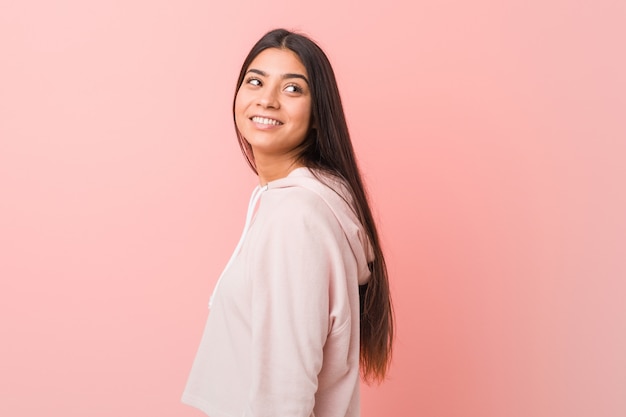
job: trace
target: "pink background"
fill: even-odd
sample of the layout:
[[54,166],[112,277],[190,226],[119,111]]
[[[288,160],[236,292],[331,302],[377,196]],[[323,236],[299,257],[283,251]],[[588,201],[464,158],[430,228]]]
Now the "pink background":
[[255,2],[164,1],[2,0],[0,8],[0,416],[81,416],[201,416],[179,400],[206,318],[208,296],[240,233],[247,199],[255,181],[238,150],[231,122],[230,106],[239,66],[250,47],[265,31],[278,25],[304,30],[320,42],[334,63],[359,158],[374,202],[388,256],[398,327],[395,361],[389,382],[380,387],[363,387],[363,416],[624,417],[626,413],[626,66],[624,50],[626,3],[620,0],[578,1],[567,0],[386,2],[325,0],[303,3],[274,0]]

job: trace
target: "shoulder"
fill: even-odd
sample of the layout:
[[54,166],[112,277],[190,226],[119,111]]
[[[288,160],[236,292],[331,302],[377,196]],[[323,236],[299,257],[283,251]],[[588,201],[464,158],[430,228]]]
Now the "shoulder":
[[312,208],[321,208],[338,213],[352,211],[352,196],[344,182],[339,177],[317,170],[306,168],[298,168],[284,178],[268,184],[268,199],[283,205],[285,209]]
[[317,226],[316,236],[320,234],[322,229],[331,230],[335,236],[339,237],[338,233],[345,233],[352,230],[358,223],[354,211],[348,202],[350,196],[346,194],[340,183],[324,173],[314,172],[307,168],[299,168],[283,179],[268,183],[267,188],[262,197],[258,212],[259,222],[271,224],[272,232],[290,227],[310,229]]
[[294,186],[273,190],[269,190],[262,198],[260,210],[274,222],[293,225],[317,223],[339,225],[332,209],[322,195],[314,190],[304,187]]
[[284,266],[295,262],[301,265],[309,265],[312,260],[324,266],[330,259],[329,253],[339,253],[345,242],[345,234],[339,221],[324,199],[314,192],[308,189],[299,187],[291,187],[274,190],[267,190],[263,196],[252,226],[250,232],[250,242],[256,261],[266,265],[272,265],[273,260]]

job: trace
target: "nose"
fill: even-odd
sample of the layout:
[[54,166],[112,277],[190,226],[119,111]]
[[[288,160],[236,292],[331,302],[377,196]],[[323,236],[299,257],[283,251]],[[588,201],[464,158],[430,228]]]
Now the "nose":
[[263,88],[260,92],[258,99],[258,104],[264,108],[269,108],[278,109],[280,106],[277,93],[274,88]]

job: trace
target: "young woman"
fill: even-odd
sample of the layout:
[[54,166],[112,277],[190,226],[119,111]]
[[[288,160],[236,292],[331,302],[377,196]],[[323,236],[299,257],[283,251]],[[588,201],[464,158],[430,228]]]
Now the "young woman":
[[261,183],[252,194],[243,234],[211,297],[211,310],[204,333],[183,397],[184,402],[200,409],[212,417],[316,417],[359,416],[359,365],[365,381],[384,379],[390,361],[393,336],[393,317],[385,262],[352,147],[333,70],[324,52],[310,38],[278,28],[268,33],[259,40],[244,61],[237,85],[233,108],[236,131],[242,151]]

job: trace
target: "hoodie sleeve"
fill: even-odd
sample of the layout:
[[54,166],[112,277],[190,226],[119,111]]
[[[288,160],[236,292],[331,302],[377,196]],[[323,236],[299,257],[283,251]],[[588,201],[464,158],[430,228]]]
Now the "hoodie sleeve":
[[[279,198],[279,204],[272,204],[268,220],[264,223],[249,263],[252,286],[252,382],[244,417],[308,417],[312,415],[318,383],[318,375],[322,367],[324,344],[331,329],[350,319],[349,306],[346,310],[332,308],[329,293],[333,291],[333,299],[344,299],[348,306],[347,295],[336,294],[347,289],[344,264],[346,238],[337,220],[328,206],[318,197],[306,190],[296,188],[283,193],[288,198]],[[343,282],[337,291],[335,282]]]

